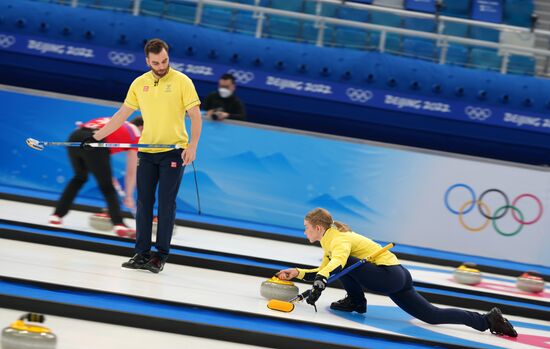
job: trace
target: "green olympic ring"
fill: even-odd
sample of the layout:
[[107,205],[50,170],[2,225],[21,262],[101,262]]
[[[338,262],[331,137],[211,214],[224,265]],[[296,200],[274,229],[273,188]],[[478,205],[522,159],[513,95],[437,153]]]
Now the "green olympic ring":
[[520,223],[519,227],[516,230],[509,233],[503,231],[498,228],[495,217],[498,217],[500,211],[509,209],[510,207],[513,211],[517,212],[520,217],[520,221],[523,221],[524,217],[521,211],[516,207],[512,205],[504,205],[497,209],[493,215],[492,220],[492,225],[496,232],[502,235],[507,237],[516,235],[517,234],[521,231],[524,225],[524,224]]

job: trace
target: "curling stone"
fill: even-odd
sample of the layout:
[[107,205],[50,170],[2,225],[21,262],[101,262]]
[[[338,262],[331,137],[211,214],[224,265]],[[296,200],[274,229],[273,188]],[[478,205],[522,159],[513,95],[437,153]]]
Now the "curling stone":
[[527,292],[535,293],[539,293],[543,291],[545,287],[545,282],[541,276],[537,272],[529,271],[524,273],[517,278],[516,287],[521,290]]
[[89,218],[89,224],[92,228],[103,231],[111,231],[113,228],[112,222],[110,216],[107,212],[104,212],[100,213],[92,214]]
[[[89,219],[89,223],[92,228],[103,231],[112,231],[113,227],[112,222],[110,216],[106,210],[104,212],[91,215]],[[152,240],[156,240],[158,221],[158,217],[154,215],[152,226]],[[176,226],[174,225],[173,235],[176,233]]]
[[45,318],[40,314],[31,313],[23,315],[19,320],[14,322],[9,326],[3,329],[1,339],[1,349],[56,349],[57,337],[49,328],[33,323],[33,324],[26,323],[25,320],[32,322],[44,322]]
[[462,284],[473,285],[480,283],[482,278],[482,273],[477,269],[475,264],[471,263],[463,263],[462,265],[455,269],[454,274],[453,272],[453,277],[455,281]]
[[298,287],[294,285],[294,282],[280,280],[278,277],[275,276],[261,283],[260,294],[265,298],[270,300],[277,299],[275,300],[287,301],[298,295],[299,291]]

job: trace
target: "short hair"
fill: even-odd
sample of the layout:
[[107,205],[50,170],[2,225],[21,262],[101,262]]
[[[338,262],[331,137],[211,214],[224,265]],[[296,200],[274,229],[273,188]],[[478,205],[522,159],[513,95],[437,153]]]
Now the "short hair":
[[165,49],[168,53],[169,49],[169,48],[168,44],[164,41],[160,39],[156,38],[147,41],[144,48],[145,56],[147,57],[149,53],[159,54],[162,50],[163,49]]
[[138,127],[143,126],[144,122],[142,117],[140,116],[138,116],[134,118],[131,122],[133,124]]
[[234,84],[236,83],[235,78],[233,75],[229,73],[227,73],[223,74],[220,78],[220,80],[232,80],[230,81]]

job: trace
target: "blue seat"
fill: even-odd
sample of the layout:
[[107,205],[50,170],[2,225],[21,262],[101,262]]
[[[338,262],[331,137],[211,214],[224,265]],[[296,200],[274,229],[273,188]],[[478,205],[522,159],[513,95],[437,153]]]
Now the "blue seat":
[[196,5],[189,3],[169,2],[165,13],[165,17],[176,20],[189,23],[194,23],[196,10]]
[[140,14],[145,15],[160,16],[162,17],[167,9],[167,4],[162,0],[143,0],[141,1],[140,10]]
[[406,17],[403,22],[404,29],[405,28],[419,31],[430,32],[434,32],[436,28],[435,20],[427,19],[408,17]]
[[[314,43],[317,41],[318,33],[318,28],[315,28],[313,21],[304,21],[302,26],[301,35],[301,39],[305,42],[310,43]],[[331,46],[334,41],[334,25],[325,24],[323,39],[324,46]]]
[[405,0],[405,8],[406,10],[419,12],[429,13],[433,14],[436,10],[436,1],[419,1]]
[[232,30],[233,16],[232,11],[228,9],[216,8],[208,6],[205,6],[203,10],[201,21],[201,25],[207,27],[225,30]]
[[286,0],[271,0],[268,6],[272,8],[277,9],[285,10],[295,12],[303,12],[304,8],[304,6],[302,0],[294,0],[290,1]]
[[493,42],[499,42],[499,31],[495,29],[487,28],[472,26],[470,29],[470,36],[471,38],[481,40]]
[[500,71],[501,65],[501,57],[497,55],[497,51],[492,49],[478,48],[473,48],[471,52],[471,64],[476,68],[481,68],[483,69]]
[[468,50],[465,46],[458,44],[450,44],[447,50],[446,60],[446,64],[452,65],[465,66],[468,64],[468,58],[469,54]]
[[344,27],[340,27],[335,29],[335,45],[343,47],[360,49],[364,49],[368,47],[370,43],[369,35],[367,31],[358,29]]
[[435,43],[429,40],[419,39],[412,39],[408,38],[403,40],[403,54],[410,57],[419,58],[430,60],[435,60]]
[[[232,0],[233,2],[250,5],[255,5],[255,0]],[[260,0],[260,1],[259,5],[263,7],[267,6],[268,4],[268,0]]]
[[534,58],[525,56],[512,55],[510,58],[508,66],[508,72],[511,73],[527,75],[534,75],[535,71],[536,62]]
[[443,34],[460,37],[468,37],[469,31],[469,26],[465,24],[461,23],[449,22],[445,22],[444,25]]
[[404,0],[374,0],[373,3],[375,5],[386,7],[396,8],[403,9],[404,7]]
[[532,0],[508,0],[504,2],[503,19],[504,23],[515,26],[530,27],[531,23],[531,15],[534,11],[534,5]]
[[369,12],[365,10],[363,10],[352,8],[344,8],[344,7],[339,9],[338,14],[338,18],[355,21],[364,23],[368,23],[370,20]]
[[371,16],[371,22],[374,24],[378,24],[386,26],[399,27],[401,27],[401,23],[402,19],[400,16],[390,13],[386,13],[382,12],[372,11]]
[[301,27],[301,24],[299,20],[297,20],[279,16],[270,16],[269,15],[265,32],[267,37],[292,40],[298,40]]
[[366,4],[372,4],[373,2],[373,0],[349,0],[347,1],[351,2]]
[[[396,53],[401,53],[401,36],[396,34],[392,34],[388,33],[387,35],[386,33],[385,51]],[[373,48],[379,48],[380,33],[370,31],[370,43]]]
[[[322,2],[321,12],[321,16],[328,17],[336,17],[336,14],[338,9],[338,5],[333,4],[329,3],[324,3]],[[316,13],[317,2],[315,1],[306,1],[304,4],[304,13],[311,14],[315,15]]]
[[444,2],[444,6],[442,10],[442,14],[444,15],[460,17],[465,17],[469,16],[470,8],[470,0],[449,0]]
[[126,11],[131,11],[133,8],[134,4],[134,0],[105,0],[101,2],[103,6],[106,6]]
[[234,31],[240,33],[249,34],[253,35],[255,33],[257,25],[257,19],[253,18],[253,13],[248,11],[238,11],[235,15],[234,19],[233,28]]
[[110,9],[127,11],[131,11],[133,7],[133,0],[104,0],[100,1],[94,0],[78,0],[78,6],[87,7],[106,9]]

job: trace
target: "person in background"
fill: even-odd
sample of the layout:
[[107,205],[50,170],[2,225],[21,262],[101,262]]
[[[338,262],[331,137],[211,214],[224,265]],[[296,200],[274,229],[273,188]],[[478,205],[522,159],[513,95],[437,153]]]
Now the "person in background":
[[203,104],[203,109],[206,110],[206,117],[210,118],[213,120],[218,120],[231,119],[245,121],[246,119],[246,114],[245,107],[241,100],[235,95],[236,85],[234,76],[230,74],[223,74],[218,81],[218,90],[210,93],[206,98]]
[[[375,258],[373,263],[364,263],[339,279],[347,293],[346,297],[331,304],[331,309],[347,312],[365,313],[367,309],[367,303],[363,288],[387,295],[398,306],[412,316],[430,324],[462,324],[480,331],[490,330],[493,334],[517,337],[517,333],[511,323],[504,317],[499,309],[495,307],[489,312],[485,314],[454,308],[439,308],[431,304],[414,289],[410,271],[403,267],[393,252],[385,251]],[[308,213],[304,218],[305,234],[311,244],[319,240],[324,252],[322,263],[318,268],[310,269],[291,268],[279,271],[276,275],[283,280],[290,280],[296,278],[308,281],[313,281],[313,288],[306,302],[312,305],[316,303],[326,287],[328,278],[379,250],[381,246],[369,238],[354,232],[345,224],[334,220],[328,210],[317,208]]]
[[[49,218],[49,224],[56,226],[62,226],[62,219],[69,211],[78,192],[87,181],[90,172],[95,178],[99,188],[107,203],[108,210],[113,226],[113,230],[117,235],[125,237],[133,237],[135,231],[124,224],[120,208],[118,194],[114,186],[110,157],[114,153],[127,151],[124,204],[128,209],[135,209],[135,203],[133,197],[136,181],[137,149],[121,148],[100,148],[91,150],[75,147],[68,147],[68,154],[70,162],[75,174],[66,186],[56,205],[54,213]],[[138,143],[143,127],[143,121],[142,117],[136,117],[130,122],[126,122],[104,141],[110,143]],[[101,117],[79,124],[79,128],[72,132],[69,138],[69,142],[81,142],[90,137],[108,123],[111,118]]]

